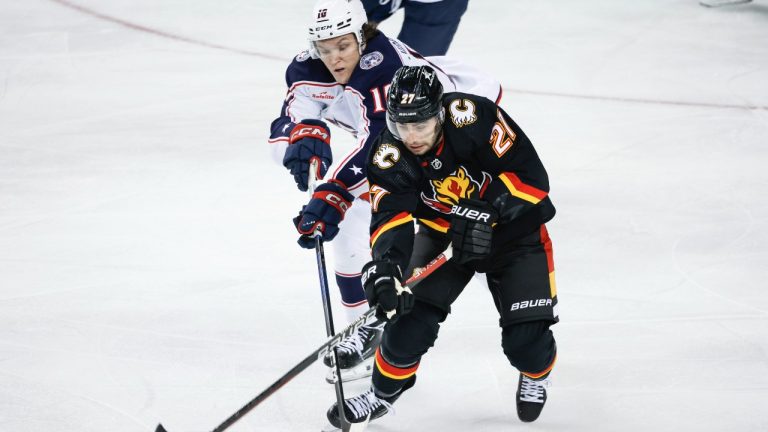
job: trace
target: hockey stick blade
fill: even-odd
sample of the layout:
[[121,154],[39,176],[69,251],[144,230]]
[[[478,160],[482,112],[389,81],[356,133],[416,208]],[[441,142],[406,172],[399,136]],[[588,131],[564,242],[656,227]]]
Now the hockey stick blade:
[[[342,340],[352,335],[360,327],[371,318],[375,315],[375,308],[371,308],[346,328],[329,339],[266,389],[212,431],[213,432],[220,432],[225,430],[267,398],[278,390],[324,355],[331,349],[339,345]],[[154,432],[168,432],[160,423]]]
[[348,424],[348,429],[339,428],[334,426],[329,423],[320,431],[323,432],[365,432],[370,421],[370,417],[367,417],[365,421],[361,422]]
[[365,421],[351,424],[349,429],[348,432],[364,432],[370,420],[370,415],[367,416],[369,417],[366,417]]
[[[347,327],[330,338],[272,384],[217,427],[211,432],[221,432],[227,429],[237,421],[318,360],[326,355],[328,351],[339,345],[341,341],[352,335],[360,327],[377,314],[374,306],[368,310]],[[408,279],[403,285],[411,289],[432,274],[452,257],[452,249],[450,244],[446,251],[442,253]],[[167,430],[159,423],[155,432],[167,432]],[[349,429],[356,432],[361,429]]]
[[[370,421],[369,416],[365,421],[351,424],[347,432],[365,432]],[[343,429],[334,426],[329,423],[325,427],[321,429],[321,432],[344,432]]]
[[700,0],[699,3],[702,6],[710,8],[715,8],[749,3],[753,0]]

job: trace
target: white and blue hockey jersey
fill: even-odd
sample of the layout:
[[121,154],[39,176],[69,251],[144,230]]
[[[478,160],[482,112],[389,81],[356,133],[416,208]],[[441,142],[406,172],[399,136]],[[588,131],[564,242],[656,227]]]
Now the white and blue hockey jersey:
[[[457,91],[483,96],[497,103],[501,96],[501,88],[498,82],[477,70],[447,57],[423,57],[398,40],[389,38],[380,32],[369,40],[357,66],[346,85],[337,83],[320,59],[311,58],[308,51],[304,51],[295,57],[286,70],[287,93],[278,118],[272,122],[269,142],[274,159],[281,164],[294,125],[305,119],[320,119],[353,133],[357,141],[356,147],[340,161],[327,177],[339,181],[356,197],[366,199],[368,191],[365,167],[366,157],[373,141],[386,126],[386,94],[395,72],[403,65],[431,65],[437,72],[446,93]],[[339,156],[333,155],[337,162]]]

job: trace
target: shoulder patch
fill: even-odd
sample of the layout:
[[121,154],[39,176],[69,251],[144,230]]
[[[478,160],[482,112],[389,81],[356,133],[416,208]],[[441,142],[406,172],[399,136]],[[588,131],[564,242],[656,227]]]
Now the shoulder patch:
[[305,61],[311,57],[309,51],[310,50],[304,50],[295,57],[295,59],[297,62],[301,62]]
[[361,69],[365,70],[369,70],[378,65],[383,61],[384,57],[382,53],[378,51],[376,51],[363,55],[360,59],[359,64]]
[[449,105],[449,111],[451,119],[455,126],[458,128],[472,124],[477,120],[476,108],[474,103],[468,99],[458,99],[453,101]]
[[373,163],[382,170],[393,167],[400,158],[400,150],[393,144],[386,143],[379,146],[376,150],[373,156]]

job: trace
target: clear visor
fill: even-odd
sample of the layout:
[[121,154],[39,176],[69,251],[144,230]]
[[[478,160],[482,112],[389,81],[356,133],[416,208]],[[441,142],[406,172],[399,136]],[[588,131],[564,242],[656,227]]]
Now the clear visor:
[[310,42],[313,49],[321,59],[327,59],[339,56],[346,56],[359,51],[359,43],[354,33],[349,33],[349,37],[342,36]]
[[387,114],[386,118],[387,126],[389,130],[396,139],[403,142],[408,141],[422,141],[427,140],[437,132],[442,124],[445,113],[441,110],[438,115],[419,122],[402,123],[393,121]]

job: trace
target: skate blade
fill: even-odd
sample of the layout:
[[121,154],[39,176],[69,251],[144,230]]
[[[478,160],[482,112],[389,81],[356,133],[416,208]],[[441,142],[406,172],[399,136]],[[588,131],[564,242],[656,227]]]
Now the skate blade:
[[[341,371],[342,379],[342,383],[359,380],[370,377],[373,371],[373,359],[369,359],[359,365],[349,369],[344,369]],[[328,374],[326,376],[326,381],[330,384],[336,384],[337,380],[337,377],[335,368],[329,368]]]

